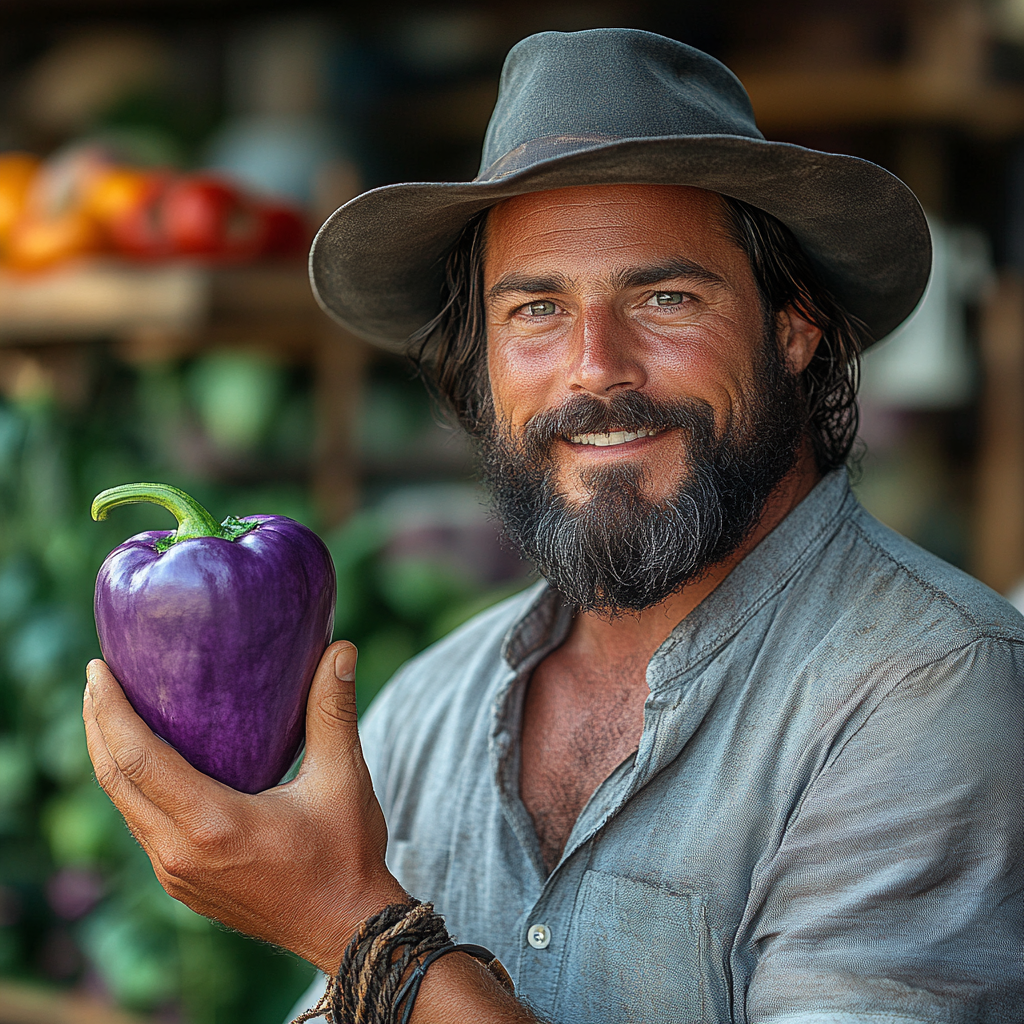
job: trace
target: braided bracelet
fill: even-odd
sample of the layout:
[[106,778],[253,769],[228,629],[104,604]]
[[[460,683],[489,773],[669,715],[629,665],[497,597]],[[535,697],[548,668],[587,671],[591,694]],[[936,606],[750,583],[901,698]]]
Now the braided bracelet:
[[[456,944],[449,935],[441,917],[434,913],[432,904],[412,902],[393,904],[361,923],[346,949],[337,974],[328,980],[326,991],[315,1007],[296,1018],[291,1024],[302,1024],[318,1016],[325,1016],[328,1024],[396,1024],[399,1011],[404,1003],[401,1024],[408,1024],[426,969],[437,959],[450,952],[464,952],[480,961],[508,992],[513,992],[512,980],[493,953],[481,946]],[[410,964],[415,964],[412,975],[402,984]]]

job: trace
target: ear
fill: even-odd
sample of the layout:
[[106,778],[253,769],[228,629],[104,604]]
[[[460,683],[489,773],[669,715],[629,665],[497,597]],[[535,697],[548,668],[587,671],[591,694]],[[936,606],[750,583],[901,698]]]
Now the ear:
[[822,337],[822,331],[799,314],[793,306],[786,306],[778,315],[778,334],[780,349],[790,372],[797,375],[804,371],[814,355]]

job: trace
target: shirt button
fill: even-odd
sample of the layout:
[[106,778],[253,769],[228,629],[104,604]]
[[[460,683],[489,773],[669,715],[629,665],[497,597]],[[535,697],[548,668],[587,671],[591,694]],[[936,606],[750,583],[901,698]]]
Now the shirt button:
[[549,946],[551,939],[551,935],[548,927],[544,924],[534,924],[529,927],[527,935],[528,941],[531,946],[536,949],[544,949]]

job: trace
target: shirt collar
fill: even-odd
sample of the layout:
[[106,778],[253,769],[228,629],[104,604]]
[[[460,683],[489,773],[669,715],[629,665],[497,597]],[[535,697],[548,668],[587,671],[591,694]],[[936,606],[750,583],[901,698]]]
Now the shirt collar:
[[[735,634],[743,623],[817,554],[856,505],[844,467],[828,473],[796,508],[735,567],[725,580],[678,624],[652,659],[647,674],[652,690],[670,687],[674,679],[714,651]],[[571,626],[573,614],[556,591],[543,582],[535,586],[533,599],[507,635],[501,653],[514,671],[543,648],[553,649],[563,642]]]

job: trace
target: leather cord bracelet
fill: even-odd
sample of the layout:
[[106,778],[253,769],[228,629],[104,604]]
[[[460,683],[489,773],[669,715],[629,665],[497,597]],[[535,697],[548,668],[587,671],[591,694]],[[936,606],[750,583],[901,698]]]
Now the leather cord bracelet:
[[395,1000],[395,1014],[401,1010],[403,1001],[407,1000],[398,1024],[409,1024],[415,1003],[427,970],[434,962],[447,954],[461,952],[478,960],[509,994],[514,994],[514,984],[504,967],[495,955],[485,947],[474,944],[460,944],[452,942],[427,955],[415,968],[398,993]]

